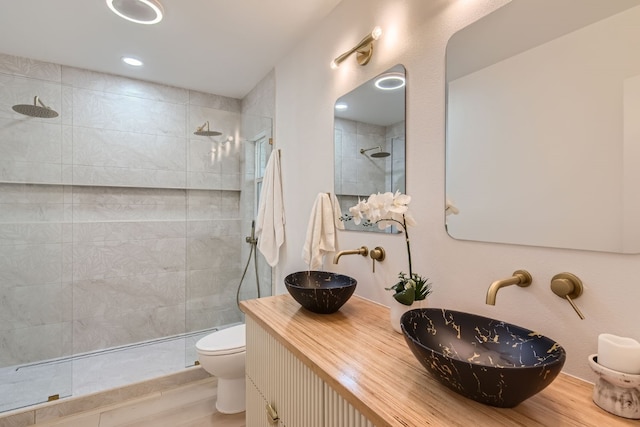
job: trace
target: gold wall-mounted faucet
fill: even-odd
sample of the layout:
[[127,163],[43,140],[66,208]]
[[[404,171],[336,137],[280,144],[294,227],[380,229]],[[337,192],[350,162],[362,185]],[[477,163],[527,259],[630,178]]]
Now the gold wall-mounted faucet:
[[369,253],[369,249],[365,246],[361,246],[360,249],[339,251],[334,257],[333,262],[334,264],[338,264],[340,258],[344,255],[360,255],[366,257]]
[[532,277],[528,271],[524,270],[518,270],[513,273],[512,277],[505,279],[494,281],[490,286],[487,292],[486,299],[486,304],[491,305],[495,305],[498,290],[504,287],[512,285],[517,285],[521,287],[525,287],[529,286],[532,282]]
[[584,316],[573,300],[583,294],[583,283],[578,277],[571,273],[565,272],[554,275],[551,281],[551,290],[558,296],[567,300],[580,318],[584,320]]

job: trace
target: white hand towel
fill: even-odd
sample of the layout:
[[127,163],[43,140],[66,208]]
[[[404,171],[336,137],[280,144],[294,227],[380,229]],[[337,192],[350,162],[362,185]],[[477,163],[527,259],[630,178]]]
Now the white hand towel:
[[257,247],[264,256],[269,265],[273,267],[278,263],[280,246],[284,243],[285,238],[284,231],[285,217],[282,192],[281,170],[280,165],[279,150],[273,150],[267,163],[260,196],[259,207],[256,222],[256,234],[258,239]]
[[336,229],[344,230],[345,228],[344,221],[341,220],[342,214],[341,208],[338,200],[335,194],[331,193],[331,203],[333,207],[333,216]]
[[319,269],[322,265],[324,255],[329,252],[334,252],[336,249],[336,227],[339,220],[335,216],[335,205],[327,193],[318,193],[312,209],[307,229],[306,238],[303,248],[302,255],[305,262],[310,270],[314,270]]

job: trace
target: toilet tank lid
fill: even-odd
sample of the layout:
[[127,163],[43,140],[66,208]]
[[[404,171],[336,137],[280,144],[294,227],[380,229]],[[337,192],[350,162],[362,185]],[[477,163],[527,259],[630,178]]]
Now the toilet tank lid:
[[245,334],[245,324],[241,324],[235,326],[223,329],[212,333],[200,339],[196,344],[197,349],[210,352],[238,349],[244,348],[246,343]]

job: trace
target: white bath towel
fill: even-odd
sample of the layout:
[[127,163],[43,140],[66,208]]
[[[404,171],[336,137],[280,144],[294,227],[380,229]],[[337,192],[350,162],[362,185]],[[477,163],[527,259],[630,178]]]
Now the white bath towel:
[[341,211],[337,200],[335,196],[331,197],[325,193],[319,193],[316,198],[310,215],[305,242],[303,247],[302,256],[309,269],[314,270],[318,269],[322,266],[323,258],[326,253],[335,251],[337,242],[336,229],[344,229],[344,225],[340,219]]
[[284,228],[285,222],[285,216],[282,191],[282,186],[280,160],[280,155],[279,150],[273,150],[267,163],[260,196],[259,207],[256,222],[256,235],[258,239],[257,247],[264,256],[269,265],[273,267],[278,263],[279,257],[279,250],[285,240]]

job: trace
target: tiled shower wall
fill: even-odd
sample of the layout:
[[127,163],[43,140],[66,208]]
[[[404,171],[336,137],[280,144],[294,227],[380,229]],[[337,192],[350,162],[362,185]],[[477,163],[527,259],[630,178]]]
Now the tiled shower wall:
[[[380,126],[336,117],[334,125],[335,191],[339,196],[340,206],[343,213],[347,213],[349,207],[357,205],[359,198],[366,198],[373,193],[399,190],[405,192],[405,121],[388,126]],[[375,158],[368,156],[378,150],[372,150],[364,154],[360,153],[361,149],[373,148],[379,145],[383,151],[391,152],[391,156],[383,158]],[[349,230],[358,230],[362,227],[346,221],[345,228]]]
[[[241,321],[240,314],[235,305],[235,284],[241,274],[240,246],[245,244],[241,226],[241,198],[243,153],[239,139],[241,120],[239,100],[0,54],[0,366],[7,366],[146,340]],[[35,95],[61,115],[53,119],[31,118],[12,112],[11,105],[32,103]],[[211,128],[223,132],[223,137],[193,136],[194,129],[209,120]]]
[[361,155],[360,150],[380,146],[386,151],[385,127],[346,119],[336,118],[334,126],[335,155],[336,161],[335,171],[336,175],[336,193],[347,195],[368,195],[383,189],[385,181],[386,166],[388,158],[371,158],[366,154],[372,154],[374,150]]
[[386,127],[386,150],[391,153],[391,157],[387,158],[390,163],[390,168],[385,175],[385,190],[394,192],[399,191],[405,194],[406,190],[406,161],[405,121],[403,121]]

